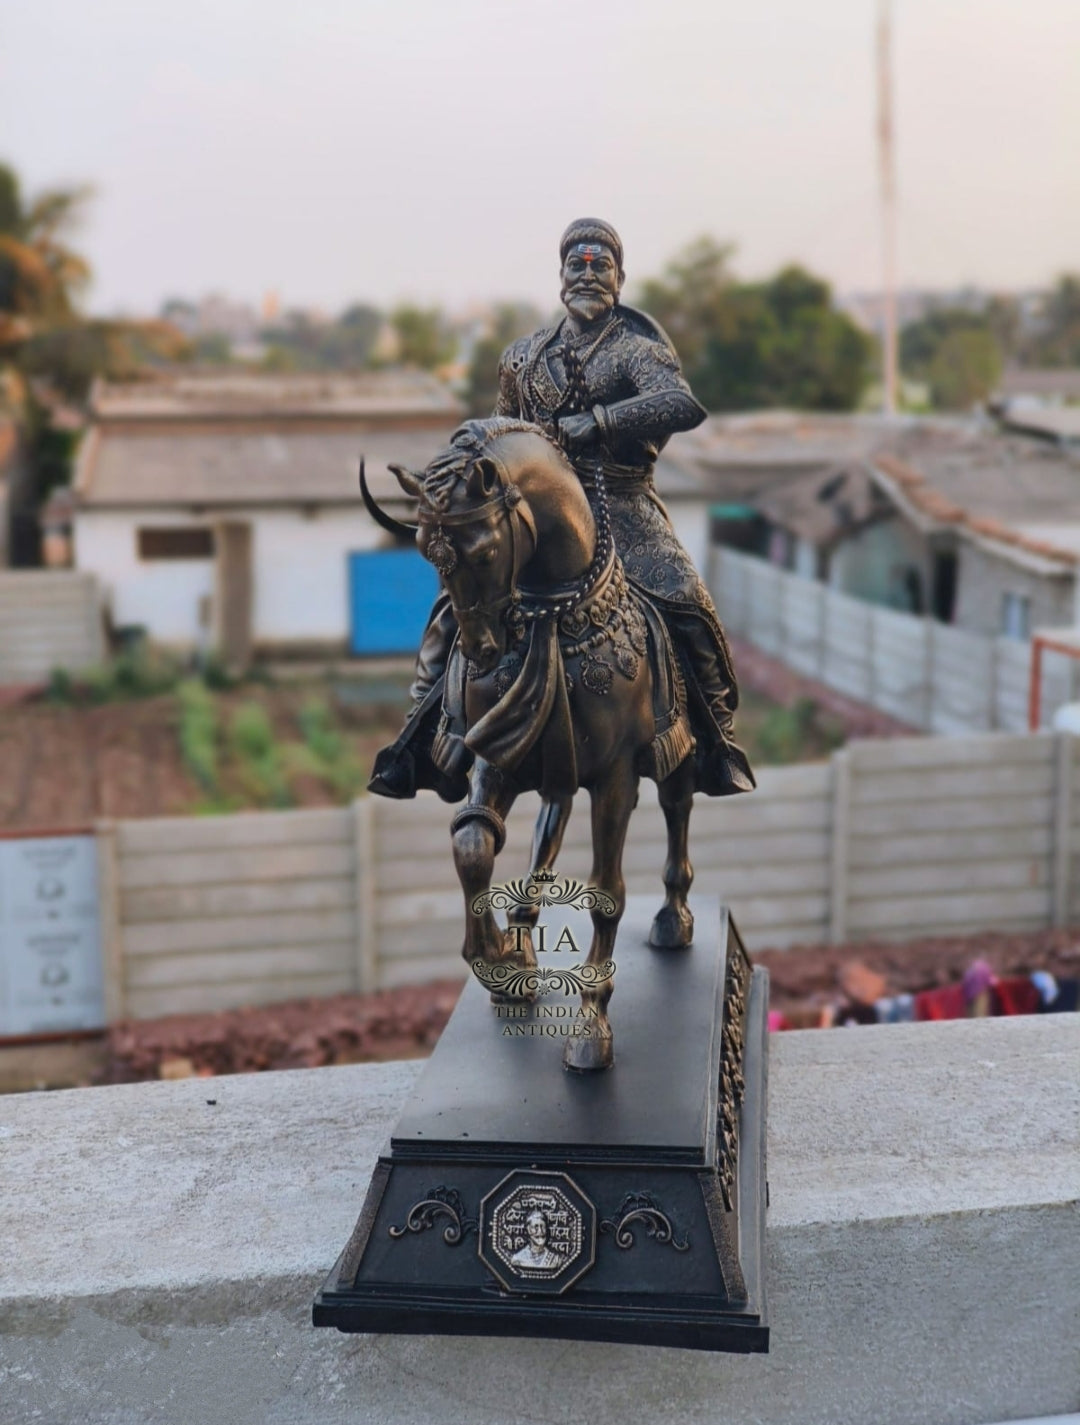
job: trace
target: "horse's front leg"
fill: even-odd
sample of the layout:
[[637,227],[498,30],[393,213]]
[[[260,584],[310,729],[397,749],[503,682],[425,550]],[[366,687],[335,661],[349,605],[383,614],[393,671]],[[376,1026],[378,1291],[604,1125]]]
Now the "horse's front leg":
[[[540,871],[551,872],[560,851],[572,808],[572,796],[543,801],[534,830],[531,861],[530,880]],[[506,953],[515,955],[525,967],[534,968],[537,963],[531,932],[538,922],[540,907],[538,903],[524,906],[515,906],[507,914]]]
[[694,876],[688,853],[688,830],[694,790],[694,766],[692,757],[688,757],[673,773],[658,785],[658,793],[667,828],[667,855],[663,876],[666,894],[664,904],[654,919],[649,938],[650,946],[666,949],[682,948],[692,943],[694,927],[693,916],[687,905],[687,897]]
[[[622,858],[629,820],[637,799],[638,777],[629,759],[614,764],[591,790],[593,859],[592,884],[610,895],[614,903],[614,912],[606,915],[600,906],[591,912],[594,932],[586,965],[598,968],[613,958],[616,935],[625,906],[625,884],[622,871]],[[596,986],[582,991],[583,1018],[580,1023],[580,1032],[568,1038],[564,1053],[564,1066],[576,1070],[606,1069],[614,1062],[613,1039],[607,1008],[613,989],[613,980],[609,979]]]
[[512,806],[515,794],[504,774],[491,764],[477,759],[470,774],[470,790],[468,802],[456,812],[451,825],[454,862],[465,899],[466,928],[462,955],[469,964],[478,958],[493,964],[504,957],[503,934],[490,907],[478,912],[472,910],[474,898],[491,887],[495,859],[505,840],[505,818]]

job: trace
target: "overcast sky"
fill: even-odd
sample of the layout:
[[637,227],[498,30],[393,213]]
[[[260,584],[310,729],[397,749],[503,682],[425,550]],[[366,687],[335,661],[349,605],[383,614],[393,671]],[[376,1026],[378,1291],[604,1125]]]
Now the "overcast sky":
[[[338,310],[352,300],[434,299],[458,308],[474,300],[521,295],[550,308],[557,298],[556,239],[568,219],[589,213],[611,219],[623,234],[631,286],[702,231],[738,244],[737,269],[754,277],[798,258],[847,291],[879,285],[873,0],[254,0],[0,0],[0,158],[15,165],[29,188],[90,181],[98,193],[80,240],[97,272],[91,302],[98,312],[155,310],[165,296],[217,292],[253,300],[274,289],[285,303]],[[1080,262],[1080,0],[894,0],[901,280],[906,285],[1036,286]]]

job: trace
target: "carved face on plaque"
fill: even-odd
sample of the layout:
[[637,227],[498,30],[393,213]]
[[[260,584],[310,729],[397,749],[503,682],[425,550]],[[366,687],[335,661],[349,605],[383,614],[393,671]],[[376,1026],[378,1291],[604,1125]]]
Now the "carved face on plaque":
[[595,1208],[567,1175],[523,1170],[511,1174],[482,1201],[479,1255],[503,1286],[512,1291],[561,1293],[593,1265],[595,1253]]

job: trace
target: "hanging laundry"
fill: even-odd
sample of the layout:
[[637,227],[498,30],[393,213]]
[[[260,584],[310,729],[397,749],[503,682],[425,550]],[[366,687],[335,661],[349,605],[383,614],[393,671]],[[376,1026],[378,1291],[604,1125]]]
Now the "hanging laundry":
[[993,996],[993,989],[996,983],[996,977],[992,968],[984,959],[978,959],[972,963],[964,974],[962,985],[965,998],[967,1002],[967,1013],[970,1017],[977,1018],[990,1017],[995,1011],[995,1002]]
[[1039,995],[1039,1012],[1047,1012],[1059,995],[1059,987],[1056,979],[1049,971],[1037,970],[1031,974],[1031,980]]
[[968,1015],[968,1003],[962,983],[917,993],[915,997],[915,1016],[917,1021],[940,1021],[964,1018]]
[[1036,1014],[1040,1006],[1040,993],[1029,976],[1012,976],[998,979],[992,988],[997,1014],[1007,1016]]
[[878,999],[874,1007],[878,1023],[910,1023],[916,1019],[915,995],[905,993]]
[[1080,1008],[1080,979],[1068,978],[1056,980],[1058,993],[1051,1003],[1042,1003],[1039,1007],[1039,1012],[1046,1013],[1077,1012]]
[[852,1027],[870,1025],[879,1023],[875,1006],[848,1001],[836,1007],[833,1023],[835,1027]]

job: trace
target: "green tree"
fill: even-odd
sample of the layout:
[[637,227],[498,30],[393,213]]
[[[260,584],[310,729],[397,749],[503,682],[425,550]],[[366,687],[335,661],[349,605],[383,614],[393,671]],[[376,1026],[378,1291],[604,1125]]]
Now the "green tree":
[[263,368],[274,370],[358,370],[369,366],[383,320],[382,315],[376,308],[363,304],[353,304],[335,321],[330,323],[315,321],[302,312],[290,312],[282,323],[266,329],[260,334],[268,349]]
[[927,372],[932,402],[938,408],[948,410],[964,410],[986,400],[996,387],[1000,379],[1003,364],[1001,349],[993,333],[987,329],[972,328],[950,332],[940,343]]
[[900,340],[900,362],[905,373],[928,384],[933,405],[941,409],[965,409],[987,398],[999,382],[1004,360],[1002,340],[1009,330],[1007,309],[993,306],[979,312],[957,307],[943,307],[903,327]]
[[435,369],[451,360],[456,352],[456,340],[447,329],[441,312],[436,308],[422,308],[404,303],[393,310],[389,319],[398,339],[400,360],[405,364],[429,370]]
[[1059,278],[1047,296],[1042,327],[1032,338],[1024,354],[1027,364],[1054,367],[1080,366],[1080,273],[1066,273]]
[[82,400],[96,374],[108,374],[122,379],[136,373],[143,365],[184,359],[189,347],[178,331],[165,321],[96,321],[83,318],[77,303],[90,278],[90,266],[65,240],[77,226],[92,192],[89,187],[49,191],[26,203],[15,171],[0,163],[0,368],[6,368],[8,390],[16,393],[12,406],[31,423],[42,414],[34,411],[28,380],[36,377],[41,386],[67,399]]
[[23,329],[38,323],[72,315],[75,293],[89,281],[89,265],[62,240],[75,226],[90,192],[88,188],[46,191],[30,204],[23,199],[19,179],[12,168],[0,163],[0,311],[23,318]]
[[644,283],[640,302],[665,327],[680,353],[689,381],[702,403],[714,411],[783,406],[843,410],[856,406],[866,385],[873,346],[871,339],[832,304],[830,285],[797,265],[788,266],[764,283],[739,283],[729,267],[732,248],[702,237],[671,262],[661,278]]
[[25,201],[15,170],[0,163],[0,366],[4,372],[9,405],[20,413],[28,397],[21,359],[29,343],[42,334],[74,321],[76,294],[89,282],[89,265],[63,241],[76,223],[90,192],[86,189],[46,191],[32,202]]
[[338,357],[341,365],[356,368],[366,367],[370,362],[383,322],[383,316],[380,310],[368,304],[357,303],[352,305],[342,314],[332,330],[334,334],[330,345]]
[[[0,163],[0,407],[16,420],[31,476],[33,505],[40,506],[52,488],[69,478],[76,440],[67,412],[55,419],[62,404],[83,401],[95,376],[105,374],[126,379],[147,363],[178,360],[187,352],[183,337],[167,323],[87,321],[80,313],[77,300],[91,277],[89,265],[66,241],[80,219],[91,191],[86,188],[47,191],[30,202],[24,198],[18,178],[12,167]],[[35,560],[33,510],[16,511],[18,534],[12,551],[17,563]]]
[[502,353],[512,342],[534,330],[541,323],[540,313],[529,303],[501,303],[494,311],[489,331],[476,341],[469,364],[467,398],[470,414],[481,417],[490,415],[495,405],[498,394],[498,365]]
[[710,338],[720,333],[729,333],[732,328],[733,313],[730,300],[735,283],[729,265],[734,248],[704,235],[688,246],[669,263],[661,277],[648,280],[641,286],[640,299],[642,307],[662,325],[674,342],[684,363],[692,366],[699,361]]

